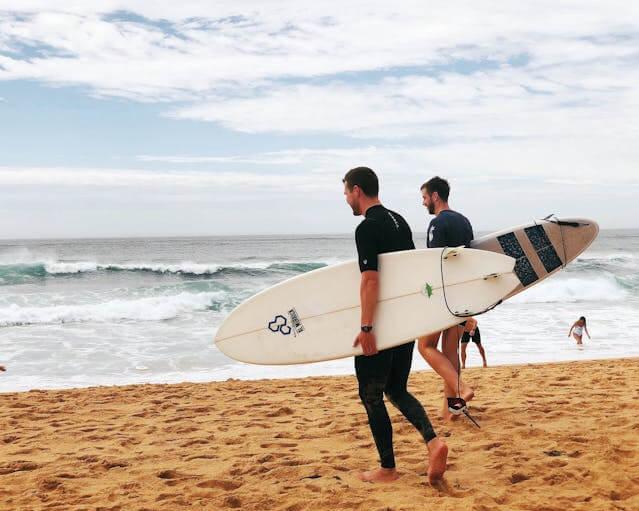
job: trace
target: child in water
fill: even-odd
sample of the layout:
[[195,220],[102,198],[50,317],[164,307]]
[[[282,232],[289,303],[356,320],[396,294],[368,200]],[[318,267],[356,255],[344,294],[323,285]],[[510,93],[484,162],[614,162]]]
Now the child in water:
[[584,331],[588,335],[589,339],[592,339],[587,329],[586,322],[586,318],[582,315],[572,326],[569,332],[568,337],[572,335],[577,342],[578,345],[582,345],[582,339]]

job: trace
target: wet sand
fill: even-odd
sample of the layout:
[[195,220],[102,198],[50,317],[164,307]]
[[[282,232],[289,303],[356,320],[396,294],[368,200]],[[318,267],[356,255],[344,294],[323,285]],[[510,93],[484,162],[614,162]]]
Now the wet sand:
[[401,478],[393,484],[381,485],[359,482],[353,472],[377,466],[377,456],[353,377],[327,377],[287,380],[237,381],[203,384],[146,385],[0,394],[0,510],[178,510],[182,509],[329,510],[342,509],[391,510],[630,510],[639,510],[639,359],[615,360],[469,369],[463,375],[478,393],[470,408],[483,427],[479,430],[465,420],[445,424],[438,416],[441,406],[441,385],[432,371],[412,374],[409,388],[424,404],[439,434],[450,447],[449,464],[443,482],[434,487],[428,484],[426,449],[417,432],[389,405],[394,428],[396,456]]

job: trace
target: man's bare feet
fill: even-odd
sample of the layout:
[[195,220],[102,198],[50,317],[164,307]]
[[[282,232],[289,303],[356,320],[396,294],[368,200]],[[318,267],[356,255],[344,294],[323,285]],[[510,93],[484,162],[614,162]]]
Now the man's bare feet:
[[442,418],[443,420],[448,422],[452,421],[456,421],[459,417],[459,416],[453,414],[449,411],[448,406],[448,401],[446,397],[444,399],[442,411]]
[[447,463],[448,447],[442,440],[436,437],[427,444],[429,455],[429,464],[427,473],[429,481],[432,484],[441,479],[446,469]]
[[372,470],[360,472],[356,474],[359,479],[364,482],[392,482],[398,479],[399,475],[395,469],[383,468],[380,468]]

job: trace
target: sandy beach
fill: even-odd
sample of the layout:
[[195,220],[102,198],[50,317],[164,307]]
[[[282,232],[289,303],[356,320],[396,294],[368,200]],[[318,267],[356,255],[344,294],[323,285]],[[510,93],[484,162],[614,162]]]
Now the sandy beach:
[[0,509],[7,510],[55,509],[60,510],[249,509],[270,510],[334,509],[399,510],[639,510],[639,359],[596,361],[465,370],[465,378],[474,385],[478,395],[471,408],[483,428],[477,429],[466,420],[444,424],[438,415],[441,403],[440,385],[433,372],[413,373],[409,389],[423,402],[438,432],[451,448],[445,480],[435,488],[427,483],[425,447],[416,431],[389,405],[394,427],[396,455],[401,477],[394,485],[376,485],[358,482],[353,471],[376,466],[377,456],[357,392],[354,377],[323,377],[289,380],[236,381],[202,384],[144,385],[0,394]]

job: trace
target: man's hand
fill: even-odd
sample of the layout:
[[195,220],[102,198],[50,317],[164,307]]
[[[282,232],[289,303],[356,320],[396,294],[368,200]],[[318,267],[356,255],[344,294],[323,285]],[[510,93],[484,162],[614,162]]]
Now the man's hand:
[[353,347],[361,346],[363,353],[367,356],[374,355],[378,353],[375,336],[373,332],[365,332],[361,331],[355,339]]
[[6,371],[5,367],[1,365],[0,366],[0,371],[4,372],[5,371]]

